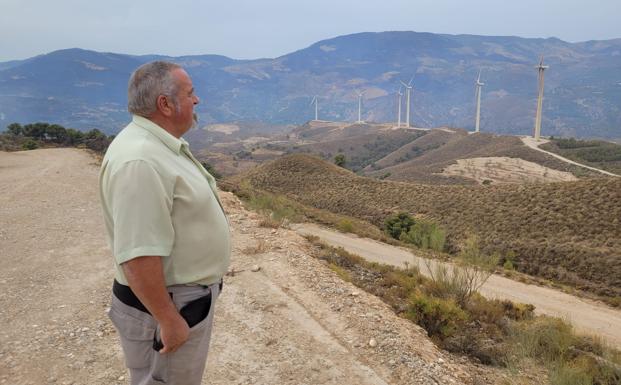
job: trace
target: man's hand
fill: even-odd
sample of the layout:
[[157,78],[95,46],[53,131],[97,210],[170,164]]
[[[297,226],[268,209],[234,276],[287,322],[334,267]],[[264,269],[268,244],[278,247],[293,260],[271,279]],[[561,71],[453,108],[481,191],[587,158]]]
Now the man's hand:
[[181,316],[177,310],[167,291],[160,256],[142,256],[130,260],[122,264],[123,269],[129,285],[132,290],[158,323],[160,327],[161,340],[164,346],[159,352],[163,354],[176,351],[188,339],[189,333],[189,328],[186,322]]
[[164,322],[160,322],[160,337],[164,347],[158,352],[162,354],[175,352],[188,338],[189,334],[189,328],[187,323],[177,312],[176,316]]

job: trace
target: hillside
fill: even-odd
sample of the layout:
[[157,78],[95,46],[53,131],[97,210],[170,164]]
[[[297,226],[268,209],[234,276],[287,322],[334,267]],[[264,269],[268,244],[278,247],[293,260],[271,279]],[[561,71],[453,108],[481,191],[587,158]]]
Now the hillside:
[[614,143],[603,141],[588,141],[576,140],[573,138],[551,138],[550,142],[545,144],[540,148],[553,152],[569,159],[614,173],[621,174],[621,145]]
[[530,39],[515,37],[452,35],[410,32],[356,33],[324,40],[278,58],[254,60],[237,60],[215,55],[177,57],[120,55],[76,49],[62,50],[20,61],[0,63],[0,123],[48,121],[80,129],[98,128],[108,133],[116,133],[127,120],[125,90],[130,71],[144,62],[158,58],[175,61],[185,66],[193,78],[198,94],[204,102],[198,106],[197,112],[203,125],[226,122],[257,121],[272,124],[301,124],[312,118],[314,110],[309,104],[314,95],[319,96],[319,120],[355,121],[358,111],[356,91],[364,90],[362,119],[371,122],[396,122],[396,93],[400,80],[414,79],[412,122],[415,127],[439,127],[444,126],[472,128],[474,120],[474,81],[480,69],[485,83],[482,95],[482,132],[529,134],[533,128],[537,90],[537,73],[533,68],[542,52],[551,68],[547,71],[542,131],[544,135],[583,137],[618,138],[621,121],[618,74],[621,69],[621,39],[570,44],[557,39]]
[[434,220],[447,230],[451,247],[456,249],[469,232],[478,235],[485,249],[490,252],[499,252],[503,258],[515,253],[514,265],[521,271],[565,283],[609,297],[621,297],[621,264],[619,258],[621,247],[621,227],[619,223],[621,216],[621,178],[590,179],[571,182],[545,184],[482,186],[436,186],[377,180],[358,176],[313,157],[305,155],[292,155],[269,163],[250,171],[236,180],[245,179],[257,188],[286,195],[307,205],[359,218],[380,226],[390,213],[405,211]]
[[[598,174],[585,169],[568,164],[552,157],[524,146],[519,137],[484,133],[471,134],[463,130],[451,129],[434,129],[423,136],[407,144],[368,167],[364,170],[366,175],[377,177],[387,175],[386,179],[400,181],[411,181],[435,184],[471,184],[475,183],[472,176],[465,173],[452,175],[442,174],[445,169],[460,159],[505,157],[530,162],[549,169],[573,174],[580,177],[598,177]],[[494,161],[490,158],[490,164],[485,167],[479,167],[479,172],[495,171],[506,174],[511,173],[501,169],[503,165],[495,166]],[[516,178],[508,180],[517,183],[533,181],[528,175],[522,179]],[[494,178],[491,174],[487,180],[493,181],[500,178]]]

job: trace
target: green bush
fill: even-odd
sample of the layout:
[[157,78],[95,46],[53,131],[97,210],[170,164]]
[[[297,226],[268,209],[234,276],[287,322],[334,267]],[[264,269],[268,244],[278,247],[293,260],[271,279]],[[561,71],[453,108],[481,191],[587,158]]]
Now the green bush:
[[22,144],[22,148],[25,150],[33,150],[38,148],[39,147],[38,143],[34,140],[32,139],[28,139]]
[[411,228],[406,232],[402,232],[399,239],[405,242],[413,244],[424,249],[431,249],[439,252],[444,251],[446,240],[446,234],[439,226],[432,222],[420,220],[417,220]]
[[442,340],[455,334],[458,329],[468,318],[466,313],[452,300],[450,300],[430,297],[418,292],[411,295],[408,300],[408,309],[406,313],[406,317],[416,323],[424,327],[430,337],[436,337]]
[[339,231],[349,233],[353,231],[354,229],[353,223],[350,220],[346,219],[341,219],[337,224],[337,228]]
[[396,239],[400,239],[402,233],[407,233],[415,222],[413,218],[409,214],[405,212],[395,214],[391,215],[385,220],[384,224],[384,228],[387,233],[392,237]]
[[341,154],[339,154],[334,157],[334,164],[340,167],[345,167],[346,163],[346,160],[345,155]]

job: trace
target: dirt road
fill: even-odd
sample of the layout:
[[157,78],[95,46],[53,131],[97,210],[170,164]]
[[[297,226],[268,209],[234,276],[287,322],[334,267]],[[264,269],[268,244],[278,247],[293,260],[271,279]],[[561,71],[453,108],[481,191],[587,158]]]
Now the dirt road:
[[[256,214],[245,211],[234,195],[222,194],[224,204],[230,215],[234,243],[233,260],[234,275],[225,277],[224,291],[217,305],[215,329],[204,384],[475,384],[498,383],[502,380],[496,372],[438,350],[428,339],[421,328],[396,316],[384,303],[341,280],[320,261],[309,256],[307,241],[292,230],[261,228]],[[0,384],[21,385],[61,384],[72,385],[124,384],[128,381],[115,331],[105,314],[109,306],[113,267],[105,238],[97,194],[98,165],[94,158],[84,151],[72,149],[50,149],[0,154],[0,303]],[[257,273],[249,270],[254,264],[261,268]],[[369,346],[372,338],[377,346]]]
[[[493,274],[482,288],[481,293],[489,298],[509,299],[515,302],[528,303],[535,305],[536,313],[559,317],[571,322],[577,330],[584,333],[602,336],[611,345],[621,348],[621,311],[609,307],[604,304],[579,298],[553,289],[518,282]],[[345,234],[312,224],[302,224],[293,226],[300,233],[306,235],[315,235],[333,246],[342,247],[346,250],[372,261],[403,267],[405,262],[419,266],[422,273],[429,276],[429,271],[423,259],[415,256],[408,250],[385,244],[369,239],[361,238],[351,234]],[[430,261],[432,270],[436,261]]]
[[541,139],[537,141],[532,137],[521,137],[523,143],[530,148],[547,154],[567,163],[579,166],[594,171],[599,172],[605,175],[619,177],[619,175],[603,170],[576,162],[566,158],[554,153],[539,148],[539,145],[549,142],[549,140],[545,139]]

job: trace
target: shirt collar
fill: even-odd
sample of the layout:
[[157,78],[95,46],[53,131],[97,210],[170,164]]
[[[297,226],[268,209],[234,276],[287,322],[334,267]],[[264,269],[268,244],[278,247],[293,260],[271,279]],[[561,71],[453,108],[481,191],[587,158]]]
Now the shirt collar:
[[144,129],[155,136],[162,142],[172,151],[179,156],[182,146],[188,146],[188,142],[181,138],[177,138],[172,135],[160,126],[148,119],[137,115],[133,115],[133,123],[140,127]]

